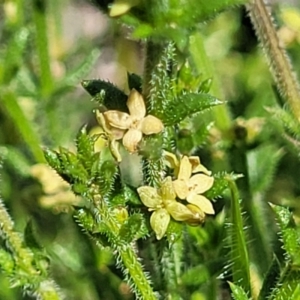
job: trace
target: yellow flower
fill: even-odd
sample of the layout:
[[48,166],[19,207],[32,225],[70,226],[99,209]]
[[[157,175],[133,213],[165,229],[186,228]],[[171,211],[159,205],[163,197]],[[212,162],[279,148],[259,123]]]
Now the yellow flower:
[[98,116],[101,115],[104,117],[106,125],[105,125],[114,138],[114,140],[122,139],[123,145],[128,151],[132,153],[136,151],[138,143],[141,141],[143,134],[148,135],[159,133],[163,130],[163,124],[160,119],[156,118],[155,116],[149,115],[146,116],[146,109],[145,105],[144,100],[141,94],[134,89],[132,89],[128,98],[127,102],[127,106],[129,110],[129,114],[127,113],[115,110],[109,110],[102,113],[98,113]]
[[157,239],[160,240],[165,234],[167,230],[170,220],[170,215],[177,221],[185,221],[192,220],[196,221],[197,217],[193,212],[184,205],[176,201],[176,195],[173,186],[171,177],[167,177],[162,184],[160,189],[148,186],[143,186],[138,188],[137,190],[143,204],[148,207],[148,210],[153,212],[150,218],[150,224],[152,228],[156,234]]
[[[179,172],[180,162],[177,158],[175,154],[172,153],[167,151],[163,151],[163,153],[165,160],[167,164],[170,168],[174,169],[174,173],[175,177],[177,177]],[[189,156],[188,159],[192,167],[192,173],[198,173],[200,172],[210,176],[211,175],[211,171],[208,170],[202,165],[198,156]]]
[[206,214],[214,214],[214,210],[212,205],[210,201],[204,196],[200,195],[208,190],[213,186],[214,178],[205,174],[197,174],[192,176],[193,170],[195,173],[195,170],[199,169],[199,166],[194,167],[194,170],[192,164],[187,156],[183,156],[179,164],[179,167],[177,179],[173,183],[174,189],[177,195],[180,199],[185,200],[191,204],[196,206]]

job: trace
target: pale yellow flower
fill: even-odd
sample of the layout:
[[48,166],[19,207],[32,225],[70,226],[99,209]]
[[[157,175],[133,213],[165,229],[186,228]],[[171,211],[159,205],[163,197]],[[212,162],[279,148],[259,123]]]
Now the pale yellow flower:
[[[183,200],[186,199],[187,202],[198,207],[200,209],[206,214],[214,214],[214,210],[211,203],[205,196],[201,195],[212,187],[214,180],[214,178],[205,174],[196,174],[192,176],[193,170],[193,166],[190,160],[187,156],[183,156],[180,161],[177,179],[173,183],[174,189],[178,197]],[[198,168],[197,166],[194,170]]]
[[157,239],[160,240],[165,234],[167,230],[170,220],[170,215],[177,221],[183,221],[194,220],[195,222],[199,215],[195,216],[195,213],[184,205],[176,201],[176,196],[172,182],[171,177],[167,177],[162,184],[160,189],[148,186],[143,186],[138,188],[137,191],[144,205],[148,207],[148,210],[153,212],[150,218],[150,224],[152,228],[156,234]]
[[[172,153],[164,150],[163,153],[165,160],[167,164],[170,168],[174,169],[174,173],[175,177],[177,177],[179,173],[180,163],[175,154]],[[192,173],[198,173],[200,172],[210,176],[211,175],[211,171],[207,170],[207,168],[201,164],[200,160],[198,156],[189,156],[188,159],[192,167]]]
[[162,131],[164,126],[160,119],[156,118],[155,116],[149,115],[146,116],[146,109],[145,105],[144,100],[141,94],[134,89],[132,89],[128,98],[127,102],[127,106],[129,110],[129,114],[127,113],[115,110],[109,110],[100,114],[104,117],[106,125],[109,131],[113,136],[115,140],[122,139],[123,145],[128,151],[132,153],[136,151],[138,143],[141,141],[143,134],[148,135],[156,134]]

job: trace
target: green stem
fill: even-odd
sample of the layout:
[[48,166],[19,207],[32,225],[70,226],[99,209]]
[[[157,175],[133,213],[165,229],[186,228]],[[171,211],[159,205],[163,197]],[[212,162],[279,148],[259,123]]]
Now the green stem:
[[53,280],[48,278],[44,278],[40,275],[40,271],[36,269],[33,265],[34,261],[34,255],[29,249],[24,247],[24,242],[20,234],[14,231],[14,225],[8,213],[7,212],[1,199],[0,200],[0,235],[5,241],[8,247],[14,255],[13,256],[16,266],[20,271],[16,270],[16,274],[21,274],[24,284],[24,289],[29,290],[31,294],[35,294],[39,299],[46,300],[58,300],[62,298],[58,289]]
[[29,148],[37,163],[38,162],[46,162],[42,151],[40,145],[41,144],[39,138],[36,133],[33,129],[29,121],[24,114],[18,103],[16,95],[8,89],[1,89],[1,102],[3,107],[5,111],[13,121],[19,132]]
[[147,101],[149,101],[151,89],[150,86],[150,82],[152,78],[153,70],[156,68],[160,58],[164,49],[163,45],[155,43],[151,41],[148,41],[146,47],[146,54],[144,66],[143,83],[143,95],[147,106],[149,106],[149,102],[148,104]]
[[126,243],[120,239],[119,234],[119,228],[115,219],[110,214],[108,209],[104,203],[102,203],[101,206],[103,221],[106,224],[110,238],[112,248],[118,252],[121,259],[123,265],[130,276],[129,281],[134,283],[134,291],[136,295],[141,296],[141,299],[153,300],[157,299],[148,279],[143,270],[143,268],[138,257],[130,244]]
[[253,24],[266,56],[273,76],[277,85],[279,91],[283,97],[288,103],[295,118],[300,122],[300,86],[295,73],[294,72],[288,56],[277,34],[275,26],[271,15],[271,11],[269,7],[267,7],[263,0],[253,0],[247,7]]
[[123,246],[119,247],[118,248],[119,253],[124,265],[129,272],[131,279],[134,283],[137,289],[138,289],[137,294],[141,296],[141,299],[154,300],[158,299],[157,298],[154,293],[144,272],[143,271],[142,267],[135,253],[131,247],[121,247]]
[[53,89],[54,84],[50,64],[50,58],[48,46],[48,35],[46,19],[46,2],[44,1],[35,0],[33,3],[33,14],[35,26],[36,33],[35,40],[36,44],[40,70],[41,96],[47,98],[51,93]]

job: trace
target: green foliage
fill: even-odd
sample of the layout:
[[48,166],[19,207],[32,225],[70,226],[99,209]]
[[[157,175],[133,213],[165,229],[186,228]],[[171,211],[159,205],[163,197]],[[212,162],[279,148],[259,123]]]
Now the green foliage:
[[233,298],[236,300],[245,300],[250,299],[247,296],[246,292],[239,286],[236,285],[230,282],[229,284],[232,292]]
[[[39,299],[154,299],[214,299],[231,294],[233,299],[299,299],[300,261],[299,196],[299,84],[291,64],[297,72],[300,63],[299,8],[268,7],[260,0],[249,2],[242,0],[173,0],[169,1],[121,0],[90,1],[112,19],[103,21],[101,15],[88,10],[92,26],[85,27],[84,15],[89,4],[55,0],[48,2],[34,1],[28,5],[20,1],[6,0],[0,10],[1,19],[0,34],[0,157],[1,161],[0,246],[0,299],[21,299],[24,295]],[[267,57],[276,88],[257,45],[257,36]],[[256,38],[245,14],[246,7],[256,30]],[[271,9],[275,11],[275,20],[280,20],[276,31]],[[290,61],[281,45],[286,45],[291,55]],[[83,23],[79,27],[75,24],[79,16]],[[78,16],[69,18],[76,8]],[[74,89],[81,82],[80,90]]]
[[280,234],[282,238],[284,247],[287,254],[293,265],[299,266],[300,260],[300,253],[299,248],[300,238],[300,234],[299,230],[296,226],[291,212],[289,212],[288,208],[277,206],[272,206],[273,209],[276,215],[277,221],[280,228]]

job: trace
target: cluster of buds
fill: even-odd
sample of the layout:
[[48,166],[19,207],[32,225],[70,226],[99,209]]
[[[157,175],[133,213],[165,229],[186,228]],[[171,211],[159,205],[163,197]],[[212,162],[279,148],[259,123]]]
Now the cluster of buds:
[[190,225],[198,225],[204,222],[206,214],[214,214],[214,210],[210,201],[202,194],[211,188],[215,179],[210,176],[210,172],[200,163],[199,157],[191,157],[183,156],[179,162],[173,153],[165,152],[165,156],[166,160],[174,170],[176,179],[172,180],[170,176],[166,177],[158,189],[148,186],[140,186],[137,190],[142,202],[152,213],[150,220],[150,224],[155,233],[159,241],[166,233],[171,217],[177,221],[185,222]]
[[[198,225],[204,222],[206,214],[214,214],[214,210],[211,203],[203,194],[212,187],[214,180],[210,173],[200,162],[199,157],[193,156],[191,157],[183,156],[179,161],[174,154],[164,151],[164,157],[166,162],[174,171],[174,181],[170,175],[164,179],[158,189],[150,186],[140,186],[137,191],[143,204],[152,212],[150,220],[150,224],[155,233],[158,240],[160,240],[166,232],[172,216],[175,221],[184,222],[190,225]],[[109,142],[110,150],[118,162],[122,160],[118,147],[118,141],[122,139],[122,144],[129,153],[133,153],[137,151],[139,142],[142,140],[143,135],[148,135],[160,133],[164,127],[162,121],[153,115],[146,115],[146,108],[144,100],[141,94],[132,88],[127,101],[128,113],[115,110],[108,110],[103,112],[97,111],[96,116],[99,123],[103,129]]]

